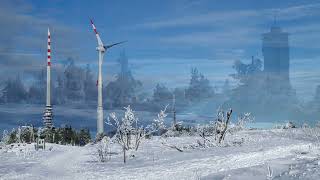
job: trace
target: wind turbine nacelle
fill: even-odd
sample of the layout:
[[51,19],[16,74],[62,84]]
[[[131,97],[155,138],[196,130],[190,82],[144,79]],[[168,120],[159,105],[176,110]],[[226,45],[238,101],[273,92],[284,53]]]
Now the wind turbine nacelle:
[[102,46],[97,46],[99,47],[96,47],[97,52],[98,51],[105,52],[106,49]]

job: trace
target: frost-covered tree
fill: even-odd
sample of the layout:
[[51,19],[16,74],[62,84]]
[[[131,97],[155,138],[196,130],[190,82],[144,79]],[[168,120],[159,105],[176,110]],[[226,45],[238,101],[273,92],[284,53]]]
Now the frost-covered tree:
[[53,93],[55,98],[53,99],[55,103],[60,104],[64,104],[66,101],[66,96],[64,92],[65,89],[63,77],[62,78],[59,74],[56,81],[56,87],[55,85]]
[[166,112],[168,105],[166,105],[165,108],[158,113],[156,118],[154,119],[153,120],[152,124],[147,126],[147,133],[148,135],[155,134],[162,135],[167,130],[166,127],[165,122],[165,118],[166,118],[168,114]]
[[239,60],[235,61],[233,67],[236,71],[237,73],[235,74],[230,75],[241,82],[239,83],[246,84],[251,83],[253,77],[254,78],[256,77],[253,75],[256,75],[262,72],[262,61],[259,59],[253,58],[251,62],[252,63],[246,64],[243,63]]
[[233,89],[228,102],[226,102],[236,109],[242,112],[253,112],[257,116],[264,116],[268,115],[269,119],[290,118],[299,112],[300,106],[294,90],[291,86],[288,80],[283,78],[280,73],[275,73],[267,72],[262,69],[262,61],[256,58],[252,58],[251,63],[246,64],[236,60],[233,67],[237,73],[231,75],[234,79],[238,81],[238,86]]
[[121,107],[126,106],[133,103],[136,103],[138,95],[138,92],[141,90],[142,86],[142,82],[134,78],[128,66],[128,59],[125,53],[126,52],[122,52],[118,61],[120,65],[120,72],[116,75],[116,79],[108,84],[105,88],[104,92],[105,94],[106,99],[108,99],[107,103],[107,107]]
[[98,158],[100,162],[105,162],[109,160],[110,160],[111,156],[110,157],[111,149],[111,139],[109,137],[105,136],[101,139],[102,140],[98,142],[97,146]]
[[254,120],[254,116],[250,113],[243,113],[239,115],[237,119],[237,121],[233,128],[232,129],[233,131],[237,131],[245,129],[247,124],[250,123],[252,123]]
[[75,65],[74,61],[71,58],[69,64],[65,70],[64,75],[65,76],[64,83],[64,88],[65,86],[64,92],[66,96],[69,101],[80,101],[84,99],[84,86],[83,81],[85,78],[85,73],[83,69]]
[[79,133],[77,133],[78,138],[79,140],[79,144],[82,145],[88,144],[91,140],[90,132],[89,128],[81,128]]
[[295,95],[295,92],[287,81],[281,79],[280,75],[264,72],[262,68],[262,61],[256,58],[252,58],[251,63],[246,64],[236,60],[233,67],[237,73],[230,75],[238,82],[238,86],[233,89],[229,97],[229,101],[226,103],[242,112],[253,112],[256,116],[263,115],[268,115],[269,119],[278,118],[289,118],[290,112],[297,112],[299,109],[299,104],[297,99]]
[[222,143],[226,135],[230,121],[231,116],[232,112],[232,109],[231,109],[225,113],[222,109],[219,109],[217,113],[217,117],[214,123],[215,139],[219,142],[217,143]]
[[242,115],[241,113],[239,117],[238,115],[238,119],[237,126],[241,127],[242,129],[246,127],[245,126],[249,123],[253,122],[254,120],[254,118],[251,113],[243,113]]
[[222,109],[220,107],[217,111],[217,112],[215,120],[211,121],[210,124],[201,125],[198,125],[197,130],[198,135],[202,138],[202,142],[198,140],[198,144],[203,147],[212,146],[210,145],[215,145],[215,143],[221,144],[223,141],[226,135],[229,130],[229,126],[231,119],[232,109],[226,112]]
[[46,76],[45,71],[43,68],[42,70],[34,75],[34,81],[31,85],[28,92],[28,102],[30,103],[34,103],[38,104],[46,102],[45,101],[46,83]]
[[172,99],[172,93],[170,91],[165,85],[158,83],[155,88],[153,92],[153,100],[156,102],[160,102],[167,101]]
[[97,97],[96,88],[96,86],[92,72],[89,65],[87,65],[85,71],[84,85],[85,101],[87,102],[96,101]]
[[2,90],[2,96],[1,98],[3,102],[8,103],[14,103],[25,102],[27,99],[27,92],[24,85],[19,75],[14,79],[9,78],[6,82],[5,81],[4,87]]
[[8,144],[10,137],[10,135],[7,130],[4,130],[2,134],[1,142],[5,143],[3,144]]
[[138,119],[135,115],[133,110],[131,109],[130,105],[126,107],[125,106],[125,111],[124,116],[120,119],[118,119],[117,114],[113,112],[109,114],[108,121],[105,123],[116,128],[116,133],[113,137],[114,140],[122,146],[123,151],[124,163],[126,163],[126,151],[133,149],[138,150],[141,141],[144,134],[143,128],[138,126]]
[[188,89],[186,89],[186,98],[190,99],[191,100],[198,100],[201,94],[200,87],[199,89],[200,84],[199,80],[200,76],[198,71],[197,68],[192,68],[191,71],[191,76],[190,83]]
[[22,127],[21,130],[20,137],[22,142],[25,142],[30,143],[35,141],[35,137],[34,136],[35,132],[33,127]]
[[9,139],[8,144],[17,143],[18,142],[17,135],[17,130],[16,130],[13,128],[10,133],[9,135]]
[[199,72],[197,68],[192,68],[191,71],[191,77],[190,81],[189,86],[186,90],[185,95],[185,97],[191,101],[197,101],[210,97],[214,95],[214,91],[210,84],[209,80],[201,73]]
[[198,143],[201,147],[205,147],[209,144],[207,143],[211,143],[211,140],[208,138],[213,135],[214,131],[212,126],[208,125],[198,125],[196,130],[198,134],[202,139],[202,142],[198,141]]

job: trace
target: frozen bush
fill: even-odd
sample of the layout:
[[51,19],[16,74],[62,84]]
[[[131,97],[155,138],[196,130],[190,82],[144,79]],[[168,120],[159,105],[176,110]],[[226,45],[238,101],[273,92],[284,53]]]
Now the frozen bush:
[[2,135],[1,142],[5,144],[8,144],[9,142],[10,136],[7,130],[4,130]]
[[161,111],[157,114],[157,118],[154,119],[152,124],[150,124],[152,125],[147,127],[148,131],[149,134],[153,134],[155,133],[159,135],[160,135],[164,134],[167,130],[165,124],[165,118],[166,118],[168,114],[166,112],[168,106],[169,105],[165,106],[164,110],[159,110]]
[[109,160],[110,160],[110,142],[111,142],[109,137],[105,136],[100,140],[102,141],[99,141],[97,147],[98,157],[100,162],[105,162]]
[[287,122],[283,128],[284,129],[289,129],[296,128],[296,126],[293,122],[289,121],[290,122]]
[[252,122],[254,121],[254,117],[250,114],[252,113],[244,113],[240,115],[239,115],[237,119],[237,121],[233,126],[233,127],[229,129],[229,132],[234,133],[238,131],[244,130],[246,128],[247,124]]
[[232,112],[232,109],[231,109],[225,113],[222,109],[219,109],[217,113],[217,117],[215,121],[214,123],[213,121],[214,126],[214,130],[215,140],[220,144],[224,139],[228,129],[228,125],[229,125]]
[[124,108],[126,109],[124,116],[120,119],[118,119],[118,118],[114,112],[110,113],[108,120],[106,123],[116,128],[116,133],[113,137],[113,138],[116,142],[122,146],[124,155],[124,164],[126,161],[126,151],[133,149],[138,150],[138,148],[144,136],[144,130],[142,127],[138,127],[138,119],[135,115],[129,104],[129,106]]

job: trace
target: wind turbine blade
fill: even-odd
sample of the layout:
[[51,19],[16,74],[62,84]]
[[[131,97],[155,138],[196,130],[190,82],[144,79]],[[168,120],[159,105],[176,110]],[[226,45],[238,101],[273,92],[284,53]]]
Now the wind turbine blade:
[[99,46],[103,46],[102,40],[101,39],[98,33],[94,24],[92,20],[90,19],[91,24],[94,31],[95,32],[98,43]]
[[128,41],[123,41],[121,42],[116,43],[109,45],[105,46],[106,49],[110,48],[117,45],[127,42]]

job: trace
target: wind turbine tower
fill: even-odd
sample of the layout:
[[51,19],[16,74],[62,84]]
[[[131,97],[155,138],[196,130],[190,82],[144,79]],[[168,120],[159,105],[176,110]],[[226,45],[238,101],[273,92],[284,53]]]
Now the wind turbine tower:
[[52,128],[53,126],[53,118],[51,102],[51,36],[49,28],[48,29],[48,34],[47,51],[47,79],[46,96],[46,106],[44,114],[42,119],[43,119],[44,126],[47,128]]
[[98,78],[97,82],[98,92],[98,96],[97,115],[97,134],[102,134],[104,133],[103,112],[102,93],[102,82],[103,84],[102,77],[102,66],[104,54],[108,49],[114,46],[125,42],[126,41],[115,43],[110,45],[104,46],[104,45],[100,37],[92,20],[90,20],[91,22],[92,27],[97,39],[98,45],[96,48],[96,51],[97,49],[99,55],[98,66]]

